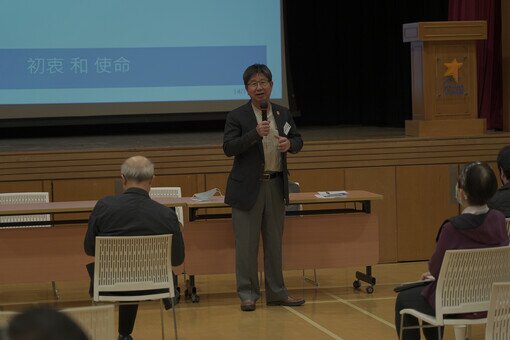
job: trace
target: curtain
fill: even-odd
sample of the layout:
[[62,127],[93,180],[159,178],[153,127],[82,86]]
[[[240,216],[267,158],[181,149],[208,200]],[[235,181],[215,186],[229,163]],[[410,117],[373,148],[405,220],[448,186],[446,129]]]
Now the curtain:
[[473,20],[487,20],[487,40],[477,41],[477,71],[478,93],[478,106],[479,118],[487,118],[487,129],[503,129],[502,96],[502,56],[501,33],[501,0],[449,0],[448,20],[452,21]]
[[286,46],[286,63],[289,73],[290,104],[291,110],[300,112],[301,116],[296,118],[297,125],[360,125],[388,127],[403,127],[406,119],[412,119],[412,108],[410,50],[410,44],[402,42],[402,24],[423,21],[448,21],[448,2],[443,0],[371,0],[350,2],[346,1],[307,1],[283,0]]

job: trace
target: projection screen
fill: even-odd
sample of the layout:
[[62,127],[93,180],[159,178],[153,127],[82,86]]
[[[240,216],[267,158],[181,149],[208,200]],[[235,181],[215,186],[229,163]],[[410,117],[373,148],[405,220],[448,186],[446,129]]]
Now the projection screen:
[[284,56],[284,44],[281,1],[277,0],[248,1],[244,0],[191,0],[187,1],[161,0],[136,1],[132,0],[0,0],[0,120],[70,117],[97,117],[102,116],[188,113],[190,121],[196,113],[227,112],[248,99],[242,79],[243,69],[254,63],[265,63],[272,69],[274,85],[272,96],[275,102],[288,106]]

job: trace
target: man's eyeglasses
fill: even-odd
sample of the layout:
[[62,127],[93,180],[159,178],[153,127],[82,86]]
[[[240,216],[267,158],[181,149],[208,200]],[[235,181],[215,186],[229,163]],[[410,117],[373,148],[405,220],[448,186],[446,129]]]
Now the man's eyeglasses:
[[262,81],[248,83],[248,87],[255,89],[260,85],[261,88],[267,88],[269,86],[270,82],[266,80],[262,80]]

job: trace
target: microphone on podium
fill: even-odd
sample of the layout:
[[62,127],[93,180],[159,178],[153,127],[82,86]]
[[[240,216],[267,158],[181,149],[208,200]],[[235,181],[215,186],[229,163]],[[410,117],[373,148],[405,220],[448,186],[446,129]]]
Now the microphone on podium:
[[266,102],[264,102],[260,104],[260,106],[262,113],[262,119],[263,121],[267,121],[267,115],[268,103]]

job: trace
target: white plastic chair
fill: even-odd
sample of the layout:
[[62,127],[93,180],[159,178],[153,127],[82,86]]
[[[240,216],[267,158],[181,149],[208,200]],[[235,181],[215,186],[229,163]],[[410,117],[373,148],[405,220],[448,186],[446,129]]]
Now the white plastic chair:
[[[150,197],[154,199],[158,197],[163,198],[178,198],[182,197],[181,191],[181,187],[152,187],[149,193]],[[183,207],[176,207],[175,209],[178,219],[182,226],[183,224],[184,226]]]
[[485,340],[497,340],[510,339],[510,282],[499,282],[493,284],[491,294],[490,303],[485,331]]
[[[46,192],[20,192],[18,193],[4,193],[0,194],[0,205],[15,204],[45,203],[49,203],[49,194]],[[45,221],[49,221],[52,219],[48,213],[44,215],[27,215],[5,216],[0,216],[0,223],[24,222]],[[45,227],[50,227],[50,225],[32,225],[34,226],[12,227],[5,227],[8,228],[22,228]]]
[[[501,247],[474,249],[450,250],[446,251],[437,283],[436,292],[436,316],[428,315],[412,309],[404,309],[400,311],[401,316],[401,324],[400,339],[405,329],[410,329],[430,327],[437,327],[439,338],[441,338],[441,326],[453,325],[455,329],[455,340],[466,339],[466,328],[473,324],[483,324],[487,323],[487,318],[476,319],[446,318],[453,314],[458,314],[487,311],[489,306],[491,287],[494,282],[510,281],[510,246]],[[403,321],[406,313],[411,315],[428,324],[424,325],[403,327]]]
[[101,305],[82,307],[77,307],[62,309],[61,311],[69,316],[84,330],[91,340],[110,340],[115,338],[115,326],[114,307],[113,303],[108,305]]
[[[171,253],[171,245],[172,235],[136,236],[118,236],[108,237],[100,236],[96,237],[94,281],[94,302],[127,302],[138,303],[138,301],[145,301],[169,298],[172,304],[175,338],[178,339],[174,299],[175,294],[172,274]],[[146,290],[168,290],[167,292],[133,295],[125,295],[121,293],[132,291],[144,291]],[[160,305],[162,332],[162,340],[164,338],[163,301]]]

